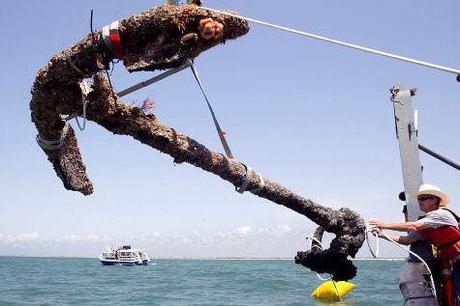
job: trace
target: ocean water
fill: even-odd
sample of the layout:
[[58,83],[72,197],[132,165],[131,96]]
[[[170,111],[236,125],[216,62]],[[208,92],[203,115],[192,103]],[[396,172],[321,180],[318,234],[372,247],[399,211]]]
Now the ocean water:
[[[0,306],[15,305],[166,305],[170,306],[213,305],[342,305],[338,303],[328,303],[313,301],[309,295],[321,282],[314,273],[290,261],[276,260],[152,260],[153,264],[148,266],[102,266],[97,259],[0,257]],[[352,281],[356,286],[344,299],[345,305],[402,305],[402,300],[398,287],[399,270],[403,261],[389,261],[373,260],[371,261],[354,261],[358,268],[358,274]]]

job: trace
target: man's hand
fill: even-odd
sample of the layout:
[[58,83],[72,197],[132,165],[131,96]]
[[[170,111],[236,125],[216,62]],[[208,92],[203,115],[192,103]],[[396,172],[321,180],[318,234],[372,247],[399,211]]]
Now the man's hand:
[[373,218],[371,219],[370,219],[368,223],[371,228],[375,228],[382,229],[384,225],[384,223],[378,219]]
[[373,235],[377,237],[381,237],[381,235],[382,231],[378,228],[376,227],[372,229],[371,232]]

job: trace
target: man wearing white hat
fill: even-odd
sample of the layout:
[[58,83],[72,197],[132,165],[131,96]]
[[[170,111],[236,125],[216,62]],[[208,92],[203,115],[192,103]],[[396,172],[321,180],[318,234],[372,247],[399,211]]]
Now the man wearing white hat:
[[[447,195],[442,192],[439,187],[427,184],[420,186],[419,191],[411,195],[417,198],[420,208],[426,215],[422,218],[416,221],[395,223],[385,223],[377,219],[369,219],[369,225],[374,228],[377,228],[377,234],[379,234],[378,230],[387,229],[391,230],[409,232],[407,236],[391,235],[386,235],[399,243],[407,245],[420,240],[427,240],[438,248],[438,255],[445,267],[450,267],[450,263],[453,262],[453,270],[452,276],[455,287],[455,296],[457,297],[458,305],[460,305],[460,259],[460,240],[459,217],[453,212],[446,208],[449,200]],[[444,283],[444,295],[449,301],[449,296],[452,292],[449,288],[447,277]],[[446,305],[456,305],[453,301],[454,297],[450,295],[450,300]]]

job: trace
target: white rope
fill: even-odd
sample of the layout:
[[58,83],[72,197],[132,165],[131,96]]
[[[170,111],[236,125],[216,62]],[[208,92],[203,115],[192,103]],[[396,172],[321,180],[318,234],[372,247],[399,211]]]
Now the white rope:
[[[318,248],[322,251],[324,249],[321,241],[316,238],[312,235],[311,235],[306,238],[307,240],[309,239],[311,240],[310,245],[306,248],[311,250],[314,247]],[[331,280],[332,278],[332,276],[331,276],[328,278],[324,278],[318,273],[316,273],[318,278],[323,281]],[[313,245],[313,241],[317,243],[319,245]]]
[[369,239],[368,232],[372,232],[370,230],[366,230],[365,233],[367,243],[369,250],[374,258],[377,258],[379,255],[379,240],[377,236],[376,238],[376,248],[375,253],[372,249],[370,245]]
[[[307,241],[310,237],[311,242],[309,247],[307,248],[311,250],[313,246],[314,247],[318,248],[322,251],[324,249],[321,241],[316,238],[312,235],[308,237],[307,236]],[[328,278],[324,278],[318,273],[316,273],[318,279],[322,280],[323,281],[327,281],[332,280],[332,282],[336,291],[337,296],[339,299],[340,303],[344,303],[339,293],[338,289],[336,285],[336,282],[332,279],[332,275],[331,274]],[[317,243],[319,245],[313,245],[313,241]]]
[[233,14],[228,12],[217,10],[205,7],[201,7],[210,11],[232,17],[260,24],[285,31],[292,33],[297,34],[311,38],[324,41],[338,45],[362,51],[395,59],[408,62],[419,65],[455,74],[460,75],[460,70],[423,61],[418,60],[403,56],[397,55],[392,53],[386,52],[371,48],[365,47],[359,45],[353,44],[338,40],[306,32],[301,31],[286,27],[277,25],[270,23],[242,16]]
[[[308,239],[306,240],[310,239],[311,241],[310,245],[307,248],[311,250],[314,247],[318,248],[322,251],[324,249],[322,244],[321,241],[320,241],[312,235],[306,238]],[[323,281],[327,281],[332,279],[332,275],[331,275],[327,278],[322,277],[319,273],[316,273],[318,279],[319,279]],[[317,243],[319,245],[313,245],[313,241]]]
[[409,249],[403,246],[382,232],[380,232],[380,237],[382,237],[394,244],[400,248],[404,250],[415,257],[421,262],[423,263],[427,270],[429,274],[433,293],[434,297],[437,298],[436,288],[435,285],[431,270],[430,269],[426,262],[417,254],[413,252]]
[[[313,248],[313,242],[312,244],[313,241],[317,243],[318,243],[320,249],[321,250],[325,249],[324,248],[321,241],[316,238],[312,235],[309,237],[307,237],[307,239],[311,239],[311,241],[312,241],[310,244],[309,248],[311,249],[312,246]],[[317,247],[318,247],[318,246],[314,246]]]
[[84,131],[84,130],[86,126],[86,122],[87,120],[86,115],[87,101],[86,97],[82,96],[83,110],[83,115],[82,113],[83,119],[83,124],[81,125],[79,121],[78,116],[75,116],[75,119],[80,130],[80,131]]
[[71,119],[75,118],[76,121],[79,129],[83,132],[86,126],[87,116],[87,105],[88,101],[87,97],[88,95],[92,90],[88,83],[84,80],[82,80],[79,84],[80,90],[81,88],[82,105],[83,109],[82,110],[83,123],[81,125],[78,118],[78,115],[71,115],[64,119],[67,121],[71,120]]

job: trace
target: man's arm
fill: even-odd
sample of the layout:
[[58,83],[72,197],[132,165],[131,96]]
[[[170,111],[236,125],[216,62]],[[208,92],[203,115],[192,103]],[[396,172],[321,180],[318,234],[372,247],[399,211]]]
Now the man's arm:
[[385,223],[377,219],[370,219],[368,224],[372,227],[376,227],[380,229],[387,229],[391,230],[407,232],[414,231],[419,231],[428,227],[427,225],[421,222],[414,221],[410,222],[390,223]]
[[409,245],[419,240],[416,236],[409,236],[393,235],[385,234],[379,229],[375,229],[371,232],[375,235],[386,240],[390,240],[387,238],[389,238],[400,244],[407,245]]

